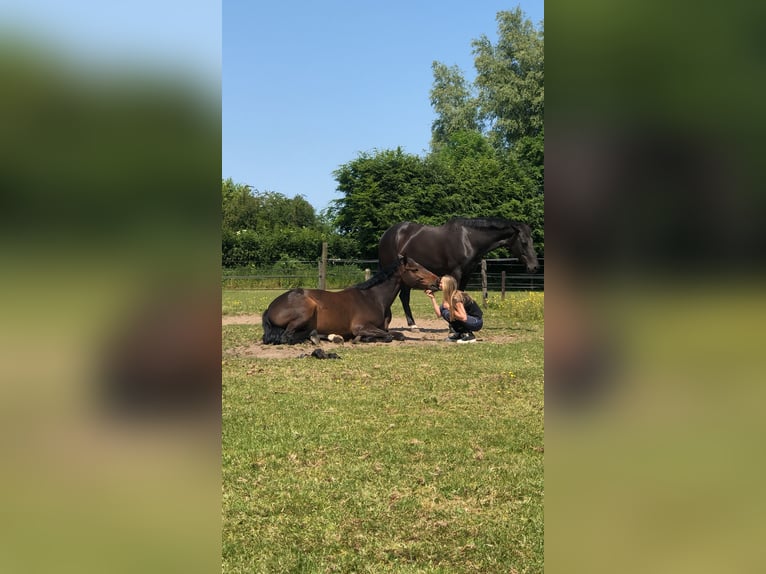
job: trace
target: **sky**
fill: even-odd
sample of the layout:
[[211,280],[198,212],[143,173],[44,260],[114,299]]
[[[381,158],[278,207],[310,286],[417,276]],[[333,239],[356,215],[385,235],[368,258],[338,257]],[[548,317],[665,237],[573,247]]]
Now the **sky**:
[[525,16],[537,25],[544,17],[543,0],[502,1],[494,0],[392,0],[373,2],[369,0],[278,1],[248,0],[133,0],[129,3],[93,0],[13,0],[0,4],[0,37],[10,28],[85,63],[109,67],[122,62],[154,69],[189,72],[222,96],[222,176],[259,190],[278,192],[290,197],[302,194],[318,212],[340,197],[332,172],[366,152],[400,147],[407,153],[422,155],[428,152],[433,114],[429,100],[433,61],[460,68],[468,82],[475,78],[471,41],[484,35],[496,41],[496,12],[521,6]]
[[258,190],[277,192],[291,198],[301,194],[318,212],[329,206],[332,200],[342,198],[332,172],[362,154],[401,147],[404,152],[422,156],[428,151],[434,113],[429,102],[433,61],[459,68],[468,81],[475,79],[471,41],[485,35],[494,43],[497,37],[496,13],[520,6],[526,17],[537,25],[544,18],[543,0],[504,2],[492,0],[397,0],[379,1],[325,0],[321,2],[225,0],[223,4],[222,127],[222,177]]
[[124,64],[147,70],[173,70],[190,77],[199,79],[216,90],[220,90],[222,37],[222,5],[220,0],[133,0],[126,2],[107,0],[6,0],[0,4],[0,38],[10,31],[14,34],[65,55],[74,62],[95,68],[100,66],[111,67]]

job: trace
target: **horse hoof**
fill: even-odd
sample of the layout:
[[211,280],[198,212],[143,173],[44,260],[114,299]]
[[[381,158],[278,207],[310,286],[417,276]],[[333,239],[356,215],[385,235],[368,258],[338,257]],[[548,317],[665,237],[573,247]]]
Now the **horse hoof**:
[[320,338],[316,331],[315,331],[310,334],[310,340],[314,345],[319,346],[320,344]]
[[419,331],[419,327],[415,324],[413,324],[409,326],[410,330],[415,331]]
[[328,341],[332,343],[344,344],[344,339],[342,336],[335,334],[330,334],[328,337]]

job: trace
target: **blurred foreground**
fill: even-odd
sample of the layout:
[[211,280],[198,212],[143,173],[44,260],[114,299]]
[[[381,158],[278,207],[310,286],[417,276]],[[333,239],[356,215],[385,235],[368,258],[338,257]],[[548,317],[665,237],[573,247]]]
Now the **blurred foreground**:
[[1,92],[0,175],[3,191],[0,221],[2,278],[0,312],[0,411],[4,524],[0,538],[0,572],[210,572],[220,568],[220,307],[219,282],[220,88],[183,75],[160,75],[143,65],[85,65],[67,56],[65,48],[12,28],[7,22],[0,53]]
[[764,572],[766,558],[758,549],[766,533],[766,501],[760,491],[764,469],[761,444],[766,430],[762,326],[766,320],[765,279],[763,265],[763,95],[766,67],[762,45],[764,8],[738,2],[722,7],[679,2],[569,3],[547,2],[546,230],[546,571],[550,573],[671,573]]

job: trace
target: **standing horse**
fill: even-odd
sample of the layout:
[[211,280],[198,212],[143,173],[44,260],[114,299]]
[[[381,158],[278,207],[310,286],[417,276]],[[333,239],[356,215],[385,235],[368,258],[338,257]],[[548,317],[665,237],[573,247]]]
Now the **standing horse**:
[[424,289],[439,289],[439,277],[412,259],[399,254],[394,262],[366,281],[338,292],[315,289],[297,288],[282,294],[271,303],[262,316],[263,344],[295,344],[309,339],[318,345],[320,335],[339,334],[355,343],[361,341],[379,341],[390,342],[395,338],[402,341],[405,337],[401,332],[389,333],[390,307],[403,285]]
[[[538,267],[537,255],[534,249],[530,228],[526,223],[494,217],[484,218],[454,218],[440,226],[431,226],[410,222],[404,222],[394,225],[384,232],[379,243],[379,260],[381,266],[389,265],[396,255],[404,251],[422,261],[427,268],[440,275],[451,275],[457,280],[460,291],[465,289],[470,275],[479,261],[487,253],[502,246],[508,248],[512,254],[524,262],[529,273],[534,273]],[[403,285],[399,295],[409,326],[416,328],[409,302],[411,288]]]

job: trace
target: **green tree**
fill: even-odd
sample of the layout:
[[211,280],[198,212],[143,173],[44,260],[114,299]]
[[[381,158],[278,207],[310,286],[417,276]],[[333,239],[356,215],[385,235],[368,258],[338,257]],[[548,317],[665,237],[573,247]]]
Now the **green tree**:
[[254,230],[263,231],[286,227],[309,228],[317,227],[318,221],[314,208],[303,196],[298,195],[293,198],[289,198],[277,192],[259,192],[248,185],[235,183],[230,179],[222,180],[222,226],[234,231],[245,230]]
[[458,132],[469,131],[479,132],[480,128],[478,116],[478,103],[472,95],[471,88],[466,82],[461,72],[457,66],[450,67],[435,61],[432,65],[434,79],[430,94],[431,105],[437,117],[432,124],[431,150],[436,150],[442,145],[446,144],[450,137]]
[[[541,181],[536,181],[535,176],[538,172],[542,177],[541,168],[527,166],[517,154],[497,153],[487,138],[476,132],[458,132],[436,151],[430,152],[429,161],[440,164],[438,171],[441,177],[440,194],[436,202],[437,210],[435,219],[440,223],[453,216],[477,217],[494,215],[527,222],[533,228],[536,242],[541,248],[543,243],[544,205]],[[542,160],[541,150],[538,158],[530,142],[528,153],[530,157]]]
[[[281,260],[315,260],[321,252],[321,243],[334,234],[322,219],[318,218],[313,207],[304,197],[299,195],[289,198],[277,192],[259,192],[248,185],[236,183],[226,178],[222,183],[222,263],[224,267],[234,267],[252,264],[262,265]],[[354,251],[354,245],[349,245],[348,241],[336,242],[337,250],[344,252],[336,257],[345,256]]]
[[260,205],[253,195],[251,186],[235,183],[230,178],[222,181],[222,229],[236,231],[256,228],[260,212]]
[[477,76],[473,84],[468,84],[458,69],[435,62],[432,66],[434,80],[431,92],[431,103],[437,118],[433,121],[430,160],[439,164],[444,177],[439,204],[440,212],[470,216],[497,215],[525,221],[532,227],[536,243],[542,248],[544,240],[544,30],[542,22],[538,28],[525,18],[520,8],[497,13],[498,39],[495,45],[485,36],[473,41],[472,45]]
[[539,29],[526,19],[519,7],[512,11],[505,11],[497,13],[498,31],[498,40],[495,46],[485,35],[472,42],[477,74],[475,84],[478,91],[479,117],[487,123],[491,140],[498,149],[512,149],[522,138],[538,136],[543,131],[544,101],[544,30],[542,22]]
[[379,151],[372,154],[365,153],[336,170],[335,176],[344,197],[335,201],[322,217],[333,222],[344,237],[356,239],[363,257],[376,257],[379,237],[390,225],[408,220],[426,224],[438,225],[455,216],[476,217],[495,215],[528,222],[535,230],[538,246],[542,243],[543,201],[541,190],[515,155],[497,153],[486,137],[476,131],[461,131],[453,134],[437,149],[424,158],[403,153],[401,149]]
[[502,197],[501,164],[486,138],[477,132],[464,131],[454,133],[438,148],[430,154],[430,161],[438,165],[438,171],[441,175],[440,193],[436,203],[436,212],[431,215],[441,214],[440,223],[452,216],[476,217],[491,214],[497,205],[498,198]]
[[313,227],[318,223],[313,206],[303,197],[298,195],[291,199],[279,193],[273,192],[255,193],[256,199],[259,205],[262,218],[259,222],[260,227],[267,229],[298,227],[296,228]]
[[372,153],[360,153],[356,159],[341,166],[334,173],[340,191],[346,195],[343,199],[333,200],[330,210],[334,224],[340,233],[357,240],[362,255],[366,257],[376,257],[378,240],[383,231],[396,222],[419,218],[433,209],[433,194],[434,180],[425,161],[419,156],[408,154],[398,148],[394,150],[383,150]]

